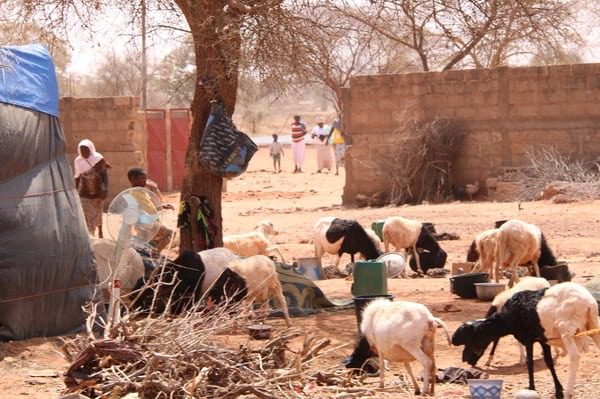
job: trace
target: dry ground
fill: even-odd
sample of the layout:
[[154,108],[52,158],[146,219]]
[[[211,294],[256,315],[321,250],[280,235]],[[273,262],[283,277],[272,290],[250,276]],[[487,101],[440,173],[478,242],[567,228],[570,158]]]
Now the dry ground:
[[[577,274],[575,281],[584,282],[600,271],[600,256],[599,201],[564,204],[552,204],[548,202],[518,203],[495,203],[483,202],[393,207],[374,209],[345,209],[340,206],[344,175],[335,176],[331,173],[314,174],[316,164],[314,152],[309,151],[305,174],[293,174],[289,149],[283,160],[284,172],[274,175],[266,149],[261,149],[244,175],[229,182],[224,197],[225,234],[249,231],[261,219],[270,219],[282,233],[274,238],[288,261],[297,257],[312,256],[311,227],[319,217],[331,215],[356,219],[365,225],[390,215],[400,215],[435,223],[438,232],[452,232],[460,235],[460,240],[441,242],[449,254],[448,264],[463,260],[472,237],[478,232],[492,227],[495,220],[519,218],[538,224],[542,228],[558,258],[567,261]],[[65,371],[67,364],[55,349],[60,340],[53,338],[0,344],[0,398],[56,398],[63,387],[61,378],[35,376],[40,370]],[[448,279],[389,279],[389,291],[398,299],[418,301],[425,304],[448,324],[451,334],[463,321],[483,316],[489,304],[473,300],[462,300],[449,293]],[[353,309],[293,319],[293,324],[331,339],[333,346],[348,343],[347,347],[327,356],[323,363],[338,364],[350,351],[357,334]],[[515,392],[527,386],[527,368],[518,365],[518,350],[512,338],[504,338],[501,343],[493,367],[484,368],[491,378],[503,378],[505,392]],[[600,398],[600,351],[594,348],[582,360],[576,389],[578,398]],[[437,352],[437,367],[462,366],[460,349],[448,346],[442,335],[438,335]],[[536,383],[543,398],[553,397],[553,383],[536,347]],[[318,282],[330,297],[350,298],[350,281],[336,279]],[[438,398],[467,398],[467,387],[458,385],[437,385]],[[402,369],[393,365],[386,381],[398,384]],[[557,367],[559,378],[566,385],[567,361],[561,358]],[[461,311],[453,313],[443,313],[444,306],[451,303]],[[175,216],[173,211],[165,216],[167,224],[174,224]],[[230,338],[234,342],[247,342],[245,334]],[[168,195],[168,202],[177,203],[178,195]],[[283,329],[283,322],[275,319],[272,324]],[[383,393],[380,397],[400,397]],[[331,263],[334,258],[328,257],[324,263]],[[345,258],[342,265],[350,260]]]

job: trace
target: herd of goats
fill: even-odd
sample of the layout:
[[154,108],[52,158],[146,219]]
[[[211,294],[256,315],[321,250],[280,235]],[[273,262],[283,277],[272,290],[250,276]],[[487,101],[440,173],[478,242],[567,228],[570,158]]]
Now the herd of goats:
[[[443,321],[433,316],[425,305],[405,301],[373,300],[363,309],[359,340],[352,355],[346,359],[346,367],[361,370],[370,358],[379,358],[380,384],[384,384],[383,359],[403,363],[414,385],[415,393],[434,394],[436,368],[434,354],[436,329],[442,327],[451,345],[464,346],[462,360],[475,366],[489,345],[493,344],[487,364],[491,363],[499,338],[512,334],[524,348],[529,378],[529,390],[535,390],[533,374],[533,343],[538,342],[542,346],[544,360],[552,374],[557,398],[572,398],[581,353],[586,351],[592,340],[600,348],[600,331],[597,302],[586,288],[570,281],[571,275],[560,268],[553,270],[558,265],[539,227],[519,220],[509,220],[476,236],[466,258],[498,281],[500,271],[510,270],[510,288],[497,295],[484,319],[465,322],[450,336]],[[236,302],[261,303],[261,310],[265,312],[270,298],[277,300],[281,306],[287,326],[291,324],[274,259],[267,254],[280,251],[269,240],[269,235],[276,234],[273,224],[265,221],[260,223],[253,232],[225,237],[223,247],[197,252],[185,252],[173,261],[169,261],[149,274],[145,272],[143,260],[132,247],[127,254],[126,266],[116,271],[123,290],[128,292],[129,306],[149,312],[167,312],[179,314],[202,300],[210,307]],[[355,220],[324,217],[315,223],[313,240],[316,257],[320,260],[325,253],[337,255],[336,268],[342,254],[359,255],[366,259],[376,259],[392,246],[413,256],[416,272],[424,272],[429,267],[444,267],[446,256],[433,233],[421,222],[401,217],[387,217],[382,228],[382,242],[372,229],[365,229]],[[100,287],[107,290],[116,272],[109,267],[116,243],[105,239],[93,239],[92,244],[96,257]],[[559,348],[562,355],[569,358],[568,384],[565,391],[555,373],[551,345]],[[421,390],[409,364],[416,360],[423,366]],[[536,276],[520,277],[516,270],[518,265],[531,265]],[[548,280],[559,280],[559,284],[551,285]]]

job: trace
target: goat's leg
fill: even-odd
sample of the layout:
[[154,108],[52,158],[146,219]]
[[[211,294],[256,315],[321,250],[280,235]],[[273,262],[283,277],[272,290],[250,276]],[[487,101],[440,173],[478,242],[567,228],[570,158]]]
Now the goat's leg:
[[[574,397],[574,389],[577,372],[580,360],[580,355],[575,340],[572,335],[562,334],[562,340],[565,345],[565,349],[569,358],[569,375],[566,392],[566,398],[570,399]],[[551,370],[555,385],[557,399],[559,396],[559,388],[561,394],[560,398],[562,398],[562,387],[555,375],[554,366],[551,367],[547,360],[545,354],[544,358],[548,366]],[[552,363],[552,359],[550,350],[548,346],[548,356],[551,364]]]
[[534,375],[533,368],[533,342],[529,342],[525,344],[526,351],[526,355],[527,359],[526,360],[528,372],[529,384],[528,389],[531,390],[535,391]]
[[288,311],[288,308],[287,303],[283,294],[281,286],[280,286],[273,289],[273,293],[276,298],[277,296],[277,299],[280,304],[284,317],[286,324],[287,327],[291,327],[291,323]]
[[533,264],[534,269],[536,276],[536,277],[540,277],[541,273],[540,275],[540,269],[538,264],[537,261],[534,261]]
[[420,395],[420,389],[417,381],[412,371],[411,365],[410,362],[404,362],[404,365],[412,381],[414,387],[415,393],[415,395]]
[[379,359],[379,363],[380,383],[380,388],[384,388],[385,385],[384,380],[384,373],[385,369],[384,358],[382,353],[378,348],[377,351]]
[[521,365],[521,366],[526,364],[526,357],[525,350],[524,346],[519,343],[518,342],[520,356],[519,359],[519,365]]
[[285,260],[283,255],[277,246],[273,246],[266,248],[266,252],[275,252],[280,256],[282,263],[285,263]]
[[421,267],[419,254],[415,243],[412,248],[413,250],[417,266],[417,269],[419,273],[424,274],[424,273]]
[[499,338],[495,340],[494,339],[491,350],[489,354],[487,362],[485,364],[486,367],[488,367],[492,364],[491,363],[493,360],[496,348],[498,344],[499,340]]
[[414,346],[409,348],[407,347],[404,349],[408,352],[423,366],[423,393],[425,394],[429,393],[429,387],[431,375],[431,370],[434,366],[434,362],[432,361],[431,357],[426,354],[421,347]]
[[511,289],[514,285],[515,284],[519,282],[520,280],[518,276],[517,267],[518,261],[513,261],[511,264],[511,277],[509,281],[509,287],[511,287]]

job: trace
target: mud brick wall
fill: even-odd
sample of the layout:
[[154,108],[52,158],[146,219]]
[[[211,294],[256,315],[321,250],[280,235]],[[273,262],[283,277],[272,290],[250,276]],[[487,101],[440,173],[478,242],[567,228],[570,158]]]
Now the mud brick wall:
[[95,144],[96,148],[113,167],[109,170],[109,192],[108,201],[112,200],[117,193],[130,186],[127,177],[127,170],[134,166],[144,167],[147,137],[144,113],[138,112],[139,102],[139,97],[74,98],[70,97],[63,97],[60,102],[60,119],[62,123],[69,155],[72,162],[77,155],[77,144],[83,139],[89,139]]
[[600,64],[576,64],[560,66],[484,69],[390,75],[359,76],[352,78],[349,87],[344,89],[343,100],[345,132],[349,142],[346,163],[346,181],[343,197],[344,204],[352,203],[357,193],[369,195],[390,188],[382,169],[381,154],[395,150],[396,138],[394,132],[404,118],[427,120],[437,117],[455,119],[462,124],[465,137],[454,166],[452,179],[459,184],[471,183],[478,179],[484,188],[485,179],[499,168],[526,166],[528,150],[554,146],[560,153],[580,159],[596,158],[600,153]]

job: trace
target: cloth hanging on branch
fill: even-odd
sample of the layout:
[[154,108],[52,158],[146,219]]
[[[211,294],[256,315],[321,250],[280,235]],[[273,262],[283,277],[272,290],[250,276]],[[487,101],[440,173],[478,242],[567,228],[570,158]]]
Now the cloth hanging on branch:
[[[204,197],[199,197],[200,205],[194,218],[194,219],[198,233],[197,240],[194,247],[201,248],[210,249],[215,247],[215,237],[218,230],[213,218],[214,212],[208,200]],[[191,227],[189,223],[189,217],[191,210],[189,202],[185,201],[180,204],[177,225],[178,228],[183,228],[188,229]]]
[[201,163],[205,166],[213,173],[226,178],[232,178],[240,175],[246,170],[250,160],[258,148],[254,142],[245,134],[237,129],[221,102],[214,102],[212,106],[210,115],[207,122],[198,151],[198,156]]

